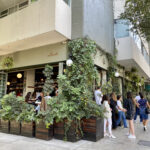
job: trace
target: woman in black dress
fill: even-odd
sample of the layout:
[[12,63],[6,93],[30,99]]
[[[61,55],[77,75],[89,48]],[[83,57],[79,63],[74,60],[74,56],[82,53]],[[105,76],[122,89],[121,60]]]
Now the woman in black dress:
[[135,139],[136,138],[135,133],[133,120],[134,116],[134,98],[133,100],[131,92],[128,92],[127,94],[127,98],[124,103],[124,108],[127,110],[126,115],[126,119],[128,120],[129,124],[129,133],[128,138]]
[[113,93],[109,96],[111,97],[110,100],[110,107],[112,110],[112,128],[115,129],[117,128],[117,122],[116,124],[117,119],[117,115],[116,117],[117,111],[116,113],[117,109],[116,106],[117,108],[117,98],[115,94],[116,93]]

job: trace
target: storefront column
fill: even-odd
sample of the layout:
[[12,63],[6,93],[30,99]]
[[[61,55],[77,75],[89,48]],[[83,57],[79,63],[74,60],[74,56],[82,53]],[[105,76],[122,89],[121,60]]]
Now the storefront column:
[[121,96],[123,94],[123,90],[122,79],[120,78],[118,78],[119,89]]
[[60,64],[59,62],[59,75],[63,74],[63,68],[64,70],[63,63],[62,61]]
[[26,80],[25,85],[26,83],[25,88],[24,94],[28,93],[29,92],[34,92],[35,80],[35,70],[29,70],[25,71],[25,82]]
[[107,81],[107,72],[103,70],[102,73],[102,85],[106,83]]

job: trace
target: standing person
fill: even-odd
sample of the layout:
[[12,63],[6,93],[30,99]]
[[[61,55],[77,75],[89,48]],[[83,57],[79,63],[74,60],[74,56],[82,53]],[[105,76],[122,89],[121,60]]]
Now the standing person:
[[150,108],[150,106],[147,100],[143,98],[145,97],[141,94],[141,98],[138,102],[139,104],[139,108],[140,114],[142,118],[143,122],[143,128],[145,132],[147,129],[148,119],[148,115],[146,111],[147,108]]
[[127,99],[125,101],[124,106],[127,111],[126,114],[126,119],[128,120],[129,124],[129,133],[128,138],[133,139],[135,139],[136,138],[135,133],[133,120],[134,116],[134,100],[133,100],[131,92],[128,92],[127,95]]
[[116,138],[112,133],[112,117],[111,119],[112,115],[111,110],[109,103],[109,99],[107,95],[104,95],[102,99],[102,103],[104,108],[106,111],[104,113],[104,118],[105,116],[104,121],[104,136],[107,136],[108,135],[106,131],[107,125],[108,122],[108,126],[109,136],[111,138]]
[[136,106],[136,110],[134,118],[134,122],[136,122],[137,116],[140,116],[140,122],[142,122],[142,118],[140,114],[139,105],[138,107],[138,102],[141,98],[142,93],[140,92],[138,93],[140,94],[135,97],[135,102],[137,103]]
[[96,87],[96,89],[94,93],[95,97],[95,100],[98,105],[101,106],[102,99],[103,95],[101,91],[101,87]]
[[117,97],[117,102],[118,116],[118,120],[116,122],[117,127],[120,123],[122,119],[123,120],[124,128],[127,128],[127,124],[125,115],[126,109],[123,108],[121,101],[122,101],[122,98],[119,94]]
[[110,106],[112,110],[112,128],[115,129],[117,128],[116,122],[117,120],[117,116],[118,112],[117,107],[117,99],[115,93],[111,93],[110,98],[111,96],[110,101]]

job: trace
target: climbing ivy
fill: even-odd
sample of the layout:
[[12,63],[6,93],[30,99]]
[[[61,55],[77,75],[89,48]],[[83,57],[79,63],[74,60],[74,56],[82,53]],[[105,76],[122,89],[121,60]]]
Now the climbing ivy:
[[92,116],[97,117],[103,117],[103,109],[97,105],[93,99],[93,84],[96,79],[97,81],[97,70],[95,66],[94,65],[94,58],[93,58],[96,53],[96,46],[95,42],[88,39],[83,39],[79,38],[81,39],[77,39],[70,41],[69,40],[68,47],[70,58],[73,62],[72,66],[67,66],[66,70],[64,74],[65,75],[58,75],[59,94],[58,96],[53,98],[47,102],[49,107],[51,111],[47,112],[46,119],[46,123],[50,123],[53,124],[54,118],[56,122],[58,122],[66,120],[65,131],[66,134],[65,139],[67,138],[67,133],[70,127],[72,122],[76,122],[77,126],[76,131],[77,136],[78,134],[81,130],[81,126],[80,122],[83,117],[84,117],[88,118]]

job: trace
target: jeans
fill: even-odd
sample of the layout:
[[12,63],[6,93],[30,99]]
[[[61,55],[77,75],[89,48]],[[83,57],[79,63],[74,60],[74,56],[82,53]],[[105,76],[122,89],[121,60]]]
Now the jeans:
[[119,111],[118,114],[118,120],[116,122],[117,127],[120,123],[121,121],[122,119],[123,121],[124,127],[127,128],[127,124],[125,114],[123,111]]
[[138,107],[136,107],[136,112],[134,118],[134,120],[136,120],[138,115],[140,116],[140,121],[141,123],[142,121],[143,120],[141,115],[140,115],[140,111]]

